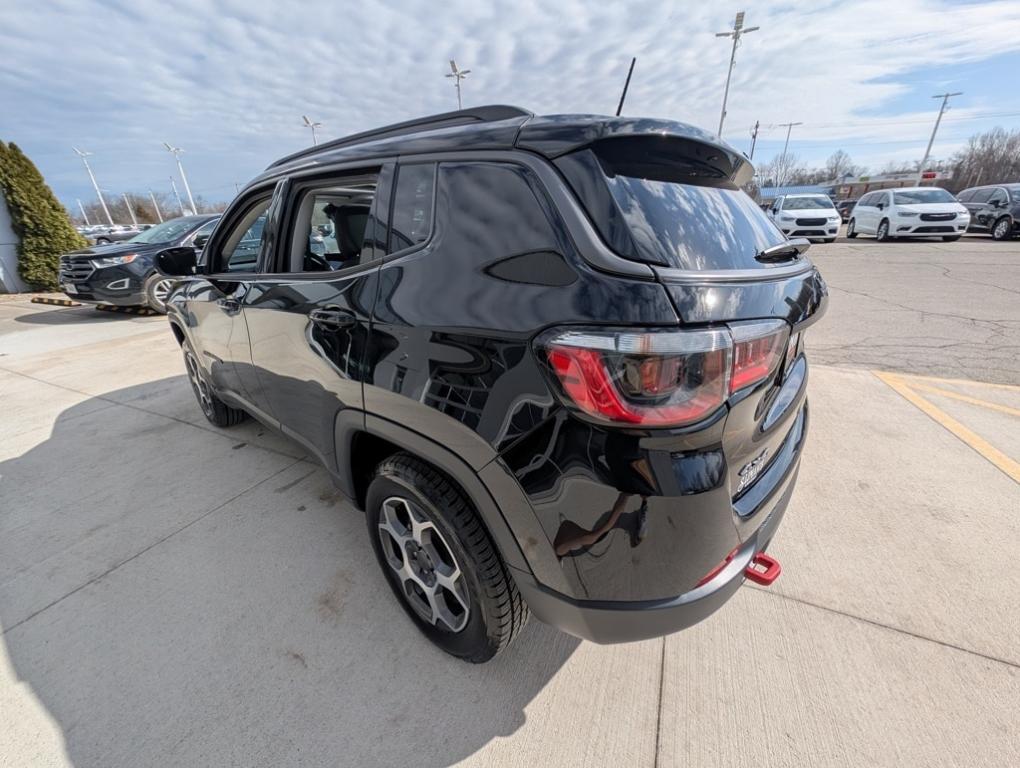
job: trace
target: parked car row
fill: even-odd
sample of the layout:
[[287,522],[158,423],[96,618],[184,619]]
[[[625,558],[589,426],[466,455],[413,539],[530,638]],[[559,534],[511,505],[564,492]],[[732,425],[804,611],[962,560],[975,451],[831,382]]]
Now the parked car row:
[[955,196],[940,187],[906,187],[868,192],[859,199],[833,202],[828,196],[821,194],[798,194],[778,197],[767,210],[769,216],[785,235],[834,242],[841,221],[846,223],[846,236],[851,239],[863,234],[872,236],[881,241],[900,237],[937,236],[948,242],[957,240],[966,232],[990,234],[994,240],[1005,240],[1020,235],[1020,183],[985,185],[967,189]]

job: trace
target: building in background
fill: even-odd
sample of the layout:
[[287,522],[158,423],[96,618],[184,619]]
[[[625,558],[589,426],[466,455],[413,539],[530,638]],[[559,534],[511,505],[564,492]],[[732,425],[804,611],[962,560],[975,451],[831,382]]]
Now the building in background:
[[10,215],[2,191],[0,191],[0,293],[15,293],[27,291],[29,287],[18,277],[17,264],[18,259],[17,252],[18,239],[13,230]]

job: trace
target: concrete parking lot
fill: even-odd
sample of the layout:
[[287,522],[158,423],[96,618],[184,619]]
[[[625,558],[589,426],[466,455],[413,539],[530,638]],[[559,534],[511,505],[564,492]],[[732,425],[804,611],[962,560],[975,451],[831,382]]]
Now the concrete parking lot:
[[25,297],[0,301],[0,766],[281,765],[1008,766],[1020,765],[1020,566],[1020,245],[969,237],[958,243],[852,241],[814,247],[811,254],[831,286],[830,315],[810,333],[812,430],[794,500],[772,549],[785,568],[781,579],[769,589],[747,585],[718,613],[694,629],[663,639],[613,647],[583,643],[533,622],[509,651],[486,666],[471,666],[444,656],[418,635],[390,594],[367,543],[362,515],[337,498],[328,477],[293,444],[251,422],[226,431],[208,426],[193,399],[176,344],[161,317],[135,317],[30,304]]

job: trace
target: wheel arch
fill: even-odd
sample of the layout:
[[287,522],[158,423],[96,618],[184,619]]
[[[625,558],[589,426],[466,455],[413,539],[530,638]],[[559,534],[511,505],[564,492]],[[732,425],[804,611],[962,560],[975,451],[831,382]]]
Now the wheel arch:
[[470,465],[451,450],[422,435],[386,419],[346,408],[338,414],[335,427],[337,465],[335,475],[340,488],[360,509],[364,509],[366,495],[375,468],[382,461],[395,453],[406,452],[425,462],[442,474],[471,502],[507,565],[531,573],[531,569],[513,532],[489,489]]

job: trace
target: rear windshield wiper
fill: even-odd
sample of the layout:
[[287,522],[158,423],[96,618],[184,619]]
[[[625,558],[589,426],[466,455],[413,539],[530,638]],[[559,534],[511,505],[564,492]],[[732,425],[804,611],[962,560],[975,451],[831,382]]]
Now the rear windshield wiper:
[[811,245],[810,241],[804,238],[796,238],[764,249],[757,253],[755,257],[758,261],[770,263],[794,260],[800,257]]

